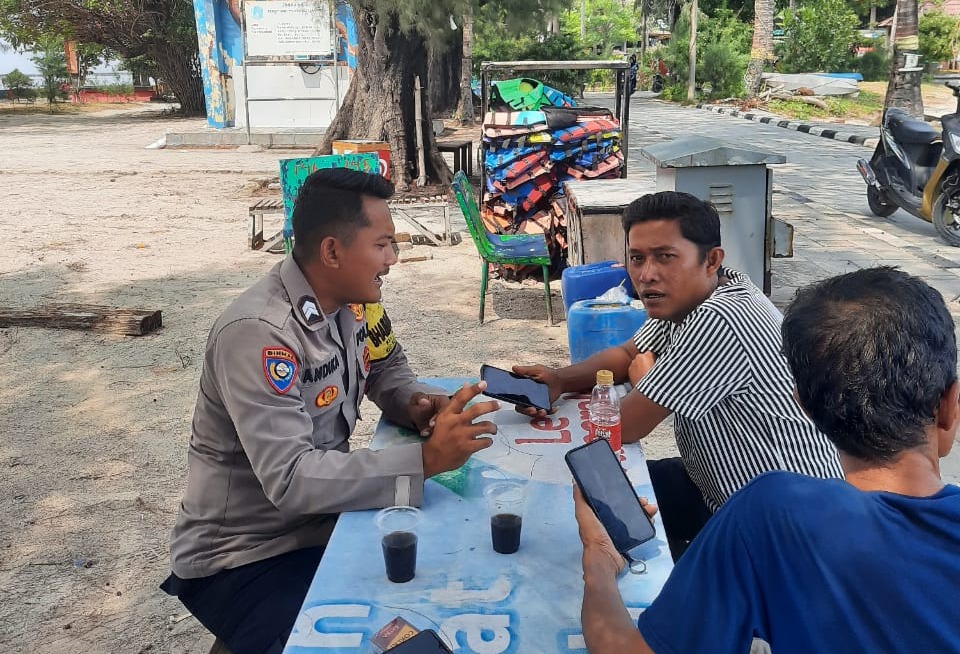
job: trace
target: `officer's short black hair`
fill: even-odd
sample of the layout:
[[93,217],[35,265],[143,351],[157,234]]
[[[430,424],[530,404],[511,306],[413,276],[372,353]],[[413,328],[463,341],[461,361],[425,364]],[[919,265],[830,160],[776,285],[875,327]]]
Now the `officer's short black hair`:
[[676,221],[683,237],[697,245],[702,262],[710,250],[721,245],[720,224],[718,212],[712,203],[704,201],[688,193],[673,191],[663,191],[645,195],[631,202],[624,211],[622,217],[622,224],[625,234],[629,235],[630,229],[633,225],[648,221],[665,220]]
[[864,461],[879,462],[892,460],[899,453],[927,442],[926,428],[932,423],[943,394],[956,379],[957,349],[954,323],[940,293],[920,279],[891,267],[876,267],[834,277],[800,290],[787,310],[782,323],[783,349],[793,374],[800,403],[816,425],[841,451]]
[[317,170],[306,178],[298,193],[293,210],[294,254],[299,261],[310,261],[323,239],[332,236],[346,243],[350,242],[358,229],[369,225],[369,221],[363,210],[362,201],[363,195],[386,200],[394,194],[394,186],[382,176],[341,168]]

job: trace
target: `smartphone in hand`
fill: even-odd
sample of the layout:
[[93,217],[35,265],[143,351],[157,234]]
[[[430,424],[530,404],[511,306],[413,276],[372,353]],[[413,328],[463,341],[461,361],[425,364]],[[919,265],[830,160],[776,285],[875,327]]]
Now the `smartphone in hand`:
[[512,372],[484,364],[481,366],[480,377],[487,385],[484,395],[523,407],[533,407],[549,411],[551,407],[549,388],[546,384],[527,377],[520,376]]
[[566,452],[565,460],[586,501],[605,528],[618,552],[629,561],[638,560],[636,551],[641,545],[654,538],[656,533],[652,520],[647,516],[631,483],[607,440],[600,438]]

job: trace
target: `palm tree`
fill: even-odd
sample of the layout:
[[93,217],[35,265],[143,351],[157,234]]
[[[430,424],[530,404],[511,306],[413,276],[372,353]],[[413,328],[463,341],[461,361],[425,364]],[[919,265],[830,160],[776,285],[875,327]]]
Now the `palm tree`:
[[918,24],[918,0],[898,0],[895,15],[896,27],[894,49],[889,80],[884,103],[885,107],[899,107],[918,118],[923,119],[923,102],[920,89],[922,68],[914,61],[910,61],[911,66],[907,67],[908,59],[914,59],[919,49]]
[[745,76],[745,86],[749,97],[755,97],[759,91],[765,63],[773,57],[773,36],[774,0],[755,0],[754,7],[755,14],[751,53]]

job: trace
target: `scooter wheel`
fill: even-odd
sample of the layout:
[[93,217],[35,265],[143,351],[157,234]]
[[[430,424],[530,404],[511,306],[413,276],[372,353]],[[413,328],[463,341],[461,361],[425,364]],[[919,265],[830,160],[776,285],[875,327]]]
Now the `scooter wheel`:
[[890,203],[886,196],[883,192],[872,185],[868,185],[867,190],[867,199],[869,207],[872,213],[879,217],[887,217],[891,215],[898,209],[897,205]]
[[960,217],[948,204],[948,196],[942,192],[935,202],[932,209],[932,222],[939,235],[950,245],[956,247],[960,247]]

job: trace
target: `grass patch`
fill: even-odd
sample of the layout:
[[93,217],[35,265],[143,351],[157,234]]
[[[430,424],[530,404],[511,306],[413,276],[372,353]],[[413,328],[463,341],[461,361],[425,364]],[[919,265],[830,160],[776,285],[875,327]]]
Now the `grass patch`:
[[771,100],[768,105],[768,109],[773,113],[789,118],[800,120],[820,119],[827,120],[839,118],[870,122],[878,119],[883,106],[883,95],[867,91],[861,91],[857,98],[841,97],[833,97],[825,98],[826,110],[795,99],[785,100]]

